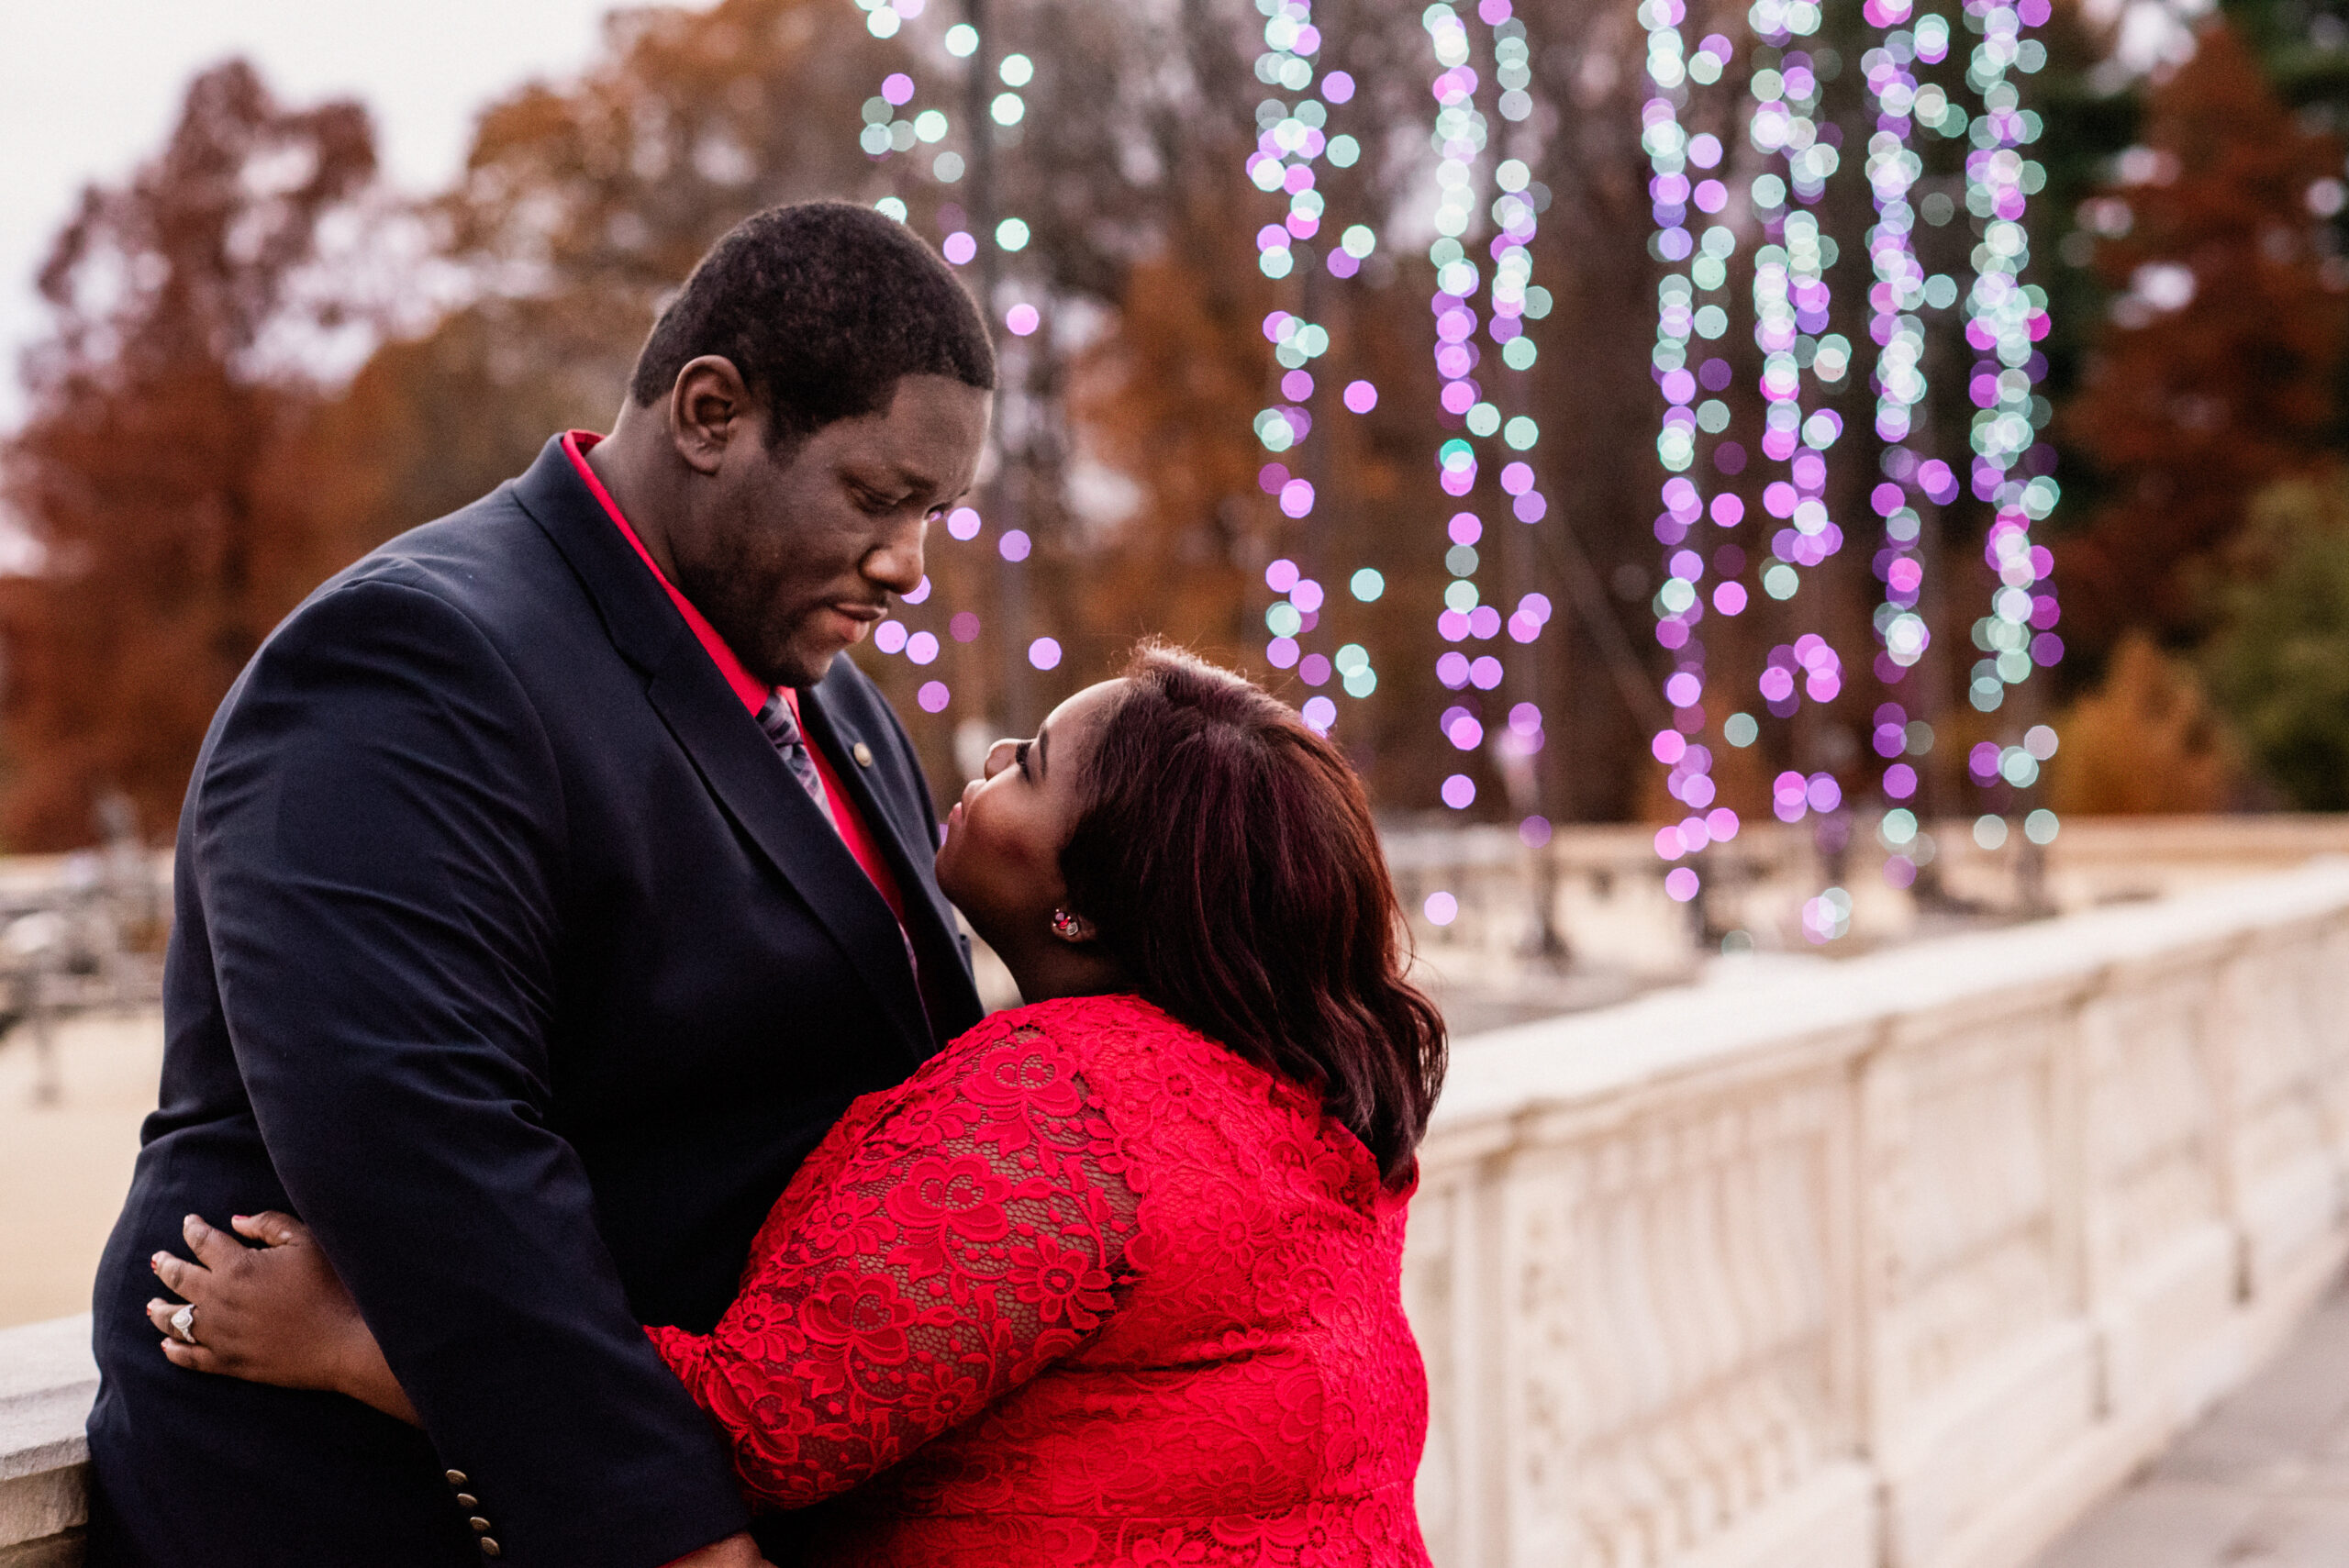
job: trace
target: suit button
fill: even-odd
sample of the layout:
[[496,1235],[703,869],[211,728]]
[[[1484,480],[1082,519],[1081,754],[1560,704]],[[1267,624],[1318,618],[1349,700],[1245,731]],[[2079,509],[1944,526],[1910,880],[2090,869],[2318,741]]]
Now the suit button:
[[852,754],[856,762],[862,767],[872,767],[874,761],[874,754],[869,744],[861,740],[854,743],[852,749]]
[[478,1534],[486,1535],[492,1527],[489,1521],[480,1517],[473,1517],[468,1521],[472,1529]]
[[469,1479],[465,1473],[455,1469],[450,1469],[445,1472],[446,1481],[453,1487],[461,1487],[466,1485]]
[[478,1507],[478,1498],[469,1494],[459,1492],[455,1499],[462,1508],[471,1509]]
[[501,1553],[502,1550],[497,1541],[491,1538],[484,1536],[478,1543],[484,1555],[493,1558],[498,1557]]

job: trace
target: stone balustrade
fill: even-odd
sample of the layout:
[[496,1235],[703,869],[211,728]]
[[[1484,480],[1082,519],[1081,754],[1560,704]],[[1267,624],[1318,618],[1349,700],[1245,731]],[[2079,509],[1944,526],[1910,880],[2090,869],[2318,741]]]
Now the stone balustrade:
[[[2017,1568],[2288,1333],[2349,1251],[2342,1194],[2349,1162],[2349,862],[1832,962],[1757,959],[1622,1005],[1464,1039],[1425,1152],[1405,1283],[1430,1373],[1433,1419],[1419,1497],[1440,1568]],[[75,1563],[82,1502],[80,1423],[93,1387],[83,1318],[0,1332],[0,1568]]]
[[1464,1040],[1424,1155],[1405,1287],[1430,1370],[1434,1419],[1419,1496],[1433,1557],[1444,1568],[2016,1568],[2265,1355],[2332,1278],[2344,1256],[2342,1191],[2349,1162],[2349,862],[1882,952],[1837,964],[1767,962],[1615,1006]]
[[96,1385],[96,1371],[89,1350],[90,1322],[87,1315],[0,1330],[0,1568],[70,1568],[81,1562],[82,1527],[86,1518],[84,1422]]

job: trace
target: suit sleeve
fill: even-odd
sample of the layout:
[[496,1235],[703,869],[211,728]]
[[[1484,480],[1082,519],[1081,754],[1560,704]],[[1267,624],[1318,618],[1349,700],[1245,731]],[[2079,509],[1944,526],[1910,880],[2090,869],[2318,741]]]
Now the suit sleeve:
[[496,651],[463,614],[430,592],[374,580],[340,586],[309,604],[271,639],[233,695],[192,798],[194,864],[231,1039],[262,1136],[283,1184],[348,1284],[449,1469],[460,1472],[502,1560],[578,1568],[653,1568],[743,1528],[747,1518],[715,1434],[635,1326],[575,1151],[551,1127],[549,1046],[564,872],[562,779],[537,713]]

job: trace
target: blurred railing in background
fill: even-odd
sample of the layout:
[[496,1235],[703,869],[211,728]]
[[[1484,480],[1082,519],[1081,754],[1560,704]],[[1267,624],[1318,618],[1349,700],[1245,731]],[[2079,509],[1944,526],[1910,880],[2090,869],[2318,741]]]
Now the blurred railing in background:
[[[1684,904],[1668,895],[1651,826],[1580,826],[1559,828],[1547,845],[1529,849],[1511,828],[1388,827],[1384,837],[1422,964],[1458,1034],[1623,1000],[1660,985],[1686,983],[1720,967],[1761,969],[1841,959],[1901,943],[2113,905],[2154,899],[2301,864],[2314,855],[2349,853],[2349,816],[2279,814],[2266,816],[2072,818],[2044,848],[2014,830],[1994,850],[1976,842],[1974,819],[1929,823],[1900,846],[1912,858],[1922,841],[1935,846],[1914,886],[1890,886],[1882,872],[1894,852],[1864,820],[1831,851],[1814,825],[1748,824],[1732,841],[1708,846],[1701,897]],[[1437,894],[1447,922],[1435,924],[1428,906]]]
[[52,1104],[61,1093],[53,1026],[65,1018],[94,1011],[151,1007],[161,999],[162,960],[170,914],[171,855],[146,851],[126,833],[106,849],[50,856],[0,858],[0,1051],[28,1048],[35,1054],[35,1098]]

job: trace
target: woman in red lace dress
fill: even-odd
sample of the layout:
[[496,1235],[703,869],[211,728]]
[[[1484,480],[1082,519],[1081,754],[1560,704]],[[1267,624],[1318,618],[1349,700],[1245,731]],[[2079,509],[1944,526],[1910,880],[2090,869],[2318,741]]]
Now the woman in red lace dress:
[[[969,1030],[897,1088],[861,1098],[799,1171],[754,1241],[737,1300],[710,1335],[647,1330],[729,1440],[753,1502],[779,1509],[825,1503],[818,1561],[896,1564],[1424,1564],[1411,1492],[1427,1419],[1423,1369],[1399,1303],[1399,1263],[1415,1147],[1442,1070],[1441,1019],[1399,974],[1397,908],[1360,785],[1336,749],[1253,685],[1189,656],[1152,647],[1120,678],[1073,696],[1028,742],[1001,742],[949,817],[938,879],[1035,1000]],[[412,1420],[405,1397],[307,1236],[282,1215],[239,1220],[252,1252],[215,1233],[204,1250],[229,1270],[203,1297],[204,1347],[164,1344],[185,1365],[352,1394]]]

